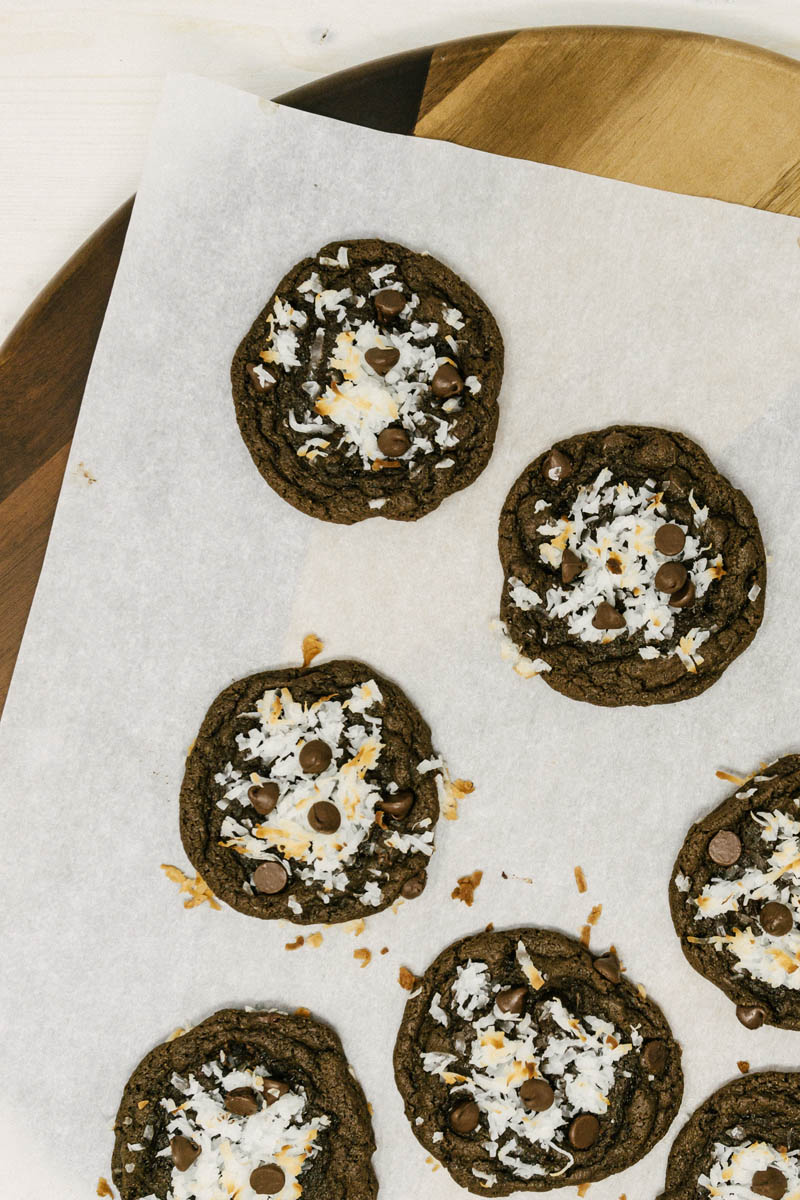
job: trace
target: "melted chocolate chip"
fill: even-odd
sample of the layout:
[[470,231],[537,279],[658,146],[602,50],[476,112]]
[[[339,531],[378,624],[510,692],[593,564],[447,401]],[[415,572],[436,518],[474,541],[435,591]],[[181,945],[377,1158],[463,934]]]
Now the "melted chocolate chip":
[[678,592],[685,586],[688,577],[688,573],[683,563],[669,562],[661,565],[656,573],[654,581],[656,587],[659,591],[670,594]]
[[315,831],[327,834],[334,833],[339,827],[341,823],[341,814],[335,805],[327,801],[318,801],[311,806],[308,816],[309,823]]
[[600,1124],[597,1118],[591,1114],[581,1114],[573,1119],[568,1130],[568,1137],[571,1144],[575,1149],[581,1150],[586,1149],[593,1145],[600,1133]]
[[782,936],[786,934],[792,929],[794,922],[791,910],[785,905],[778,902],[768,902],[760,910],[759,918],[763,931],[772,936]]
[[375,347],[366,351],[364,355],[365,360],[375,373],[380,376],[384,376],[396,365],[399,360],[400,354],[399,350],[395,348],[379,348]]
[[655,547],[661,553],[670,557],[678,555],[684,548],[686,537],[685,533],[678,525],[670,523],[661,525],[655,533]]
[[641,1055],[642,1062],[648,1073],[657,1077],[663,1075],[667,1061],[667,1047],[663,1041],[651,1040],[644,1045]]
[[449,1113],[449,1123],[452,1130],[456,1133],[462,1135],[468,1134],[475,1130],[479,1123],[480,1111],[475,1101],[467,1100],[456,1105]]
[[503,990],[497,993],[495,997],[495,1002],[498,1008],[501,1012],[517,1014],[522,1013],[527,995],[527,988],[523,987],[516,987]]
[[400,820],[407,816],[413,806],[416,798],[412,790],[402,789],[382,800],[375,806],[393,819]]
[[193,1141],[182,1135],[177,1135],[170,1140],[170,1147],[172,1159],[175,1166],[181,1172],[186,1171],[200,1155],[200,1147]]
[[261,815],[267,815],[276,807],[279,796],[279,786],[273,782],[268,782],[263,784],[251,786],[248,790],[248,799],[255,810]]
[[445,399],[458,395],[463,389],[464,383],[459,373],[452,364],[444,363],[436,370],[431,382],[431,390],[437,398]]
[[609,953],[595,959],[593,963],[594,969],[603,977],[613,984],[619,983],[621,979],[621,974],[620,965],[616,955]]
[[617,611],[612,605],[603,600],[597,607],[592,622],[593,627],[602,630],[611,630],[624,628],[626,624],[624,616]]
[[[258,394],[262,395],[266,394],[274,389],[276,381],[271,371],[262,364],[252,363],[247,363],[246,370],[249,379],[252,385]],[[270,375],[271,379],[265,378]]]
[[257,1195],[274,1195],[283,1189],[285,1181],[285,1174],[281,1167],[276,1164],[265,1164],[255,1169],[251,1174],[249,1180],[250,1186]]
[[300,751],[299,762],[302,769],[306,774],[318,774],[324,771],[329,765],[332,759],[332,751],[328,743],[321,740],[312,740],[304,745]]
[[736,1005],[736,1017],[744,1027],[753,1030],[762,1026],[766,1017],[766,1013],[764,1009],[756,1005]]
[[553,449],[547,455],[542,464],[542,473],[549,482],[556,484],[563,482],[573,473],[573,465],[570,459],[557,449]]
[[737,834],[731,830],[724,829],[717,832],[710,841],[707,848],[708,857],[718,865],[727,867],[736,863],[742,854],[742,843]]
[[689,607],[694,601],[696,596],[696,590],[691,578],[687,578],[685,585],[677,592],[671,595],[668,602],[670,607],[679,608]]
[[406,304],[406,299],[403,293],[396,289],[383,289],[375,294],[373,298],[379,320],[385,323],[397,317]]
[[584,562],[571,549],[567,548],[563,551],[561,565],[561,573],[562,583],[566,585],[572,582],[584,569]]
[[787,1190],[787,1182],[785,1177],[776,1167],[770,1167],[757,1171],[753,1174],[750,1186],[750,1190],[756,1195],[765,1197],[769,1200],[781,1200]]
[[405,881],[401,889],[401,896],[407,899],[413,899],[421,895],[425,888],[427,880],[426,874],[422,873],[414,876]]
[[270,861],[260,864],[256,869],[253,876],[253,884],[258,892],[269,895],[280,893],[285,887],[288,881],[288,874],[280,862]]
[[399,458],[409,449],[411,442],[409,435],[404,428],[396,426],[389,426],[378,433],[377,442],[378,448],[385,458]]
[[551,1107],[556,1097],[551,1086],[544,1079],[529,1079],[524,1082],[520,1089],[520,1097],[526,1109],[537,1112],[545,1111]]
[[282,1081],[270,1078],[266,1078],[263,1082],[262,1089],[265,1101],[269,1107],[290,1090],[288,1084]]
[[255,1092],[250,1087],[241,1087],[228,1092],[225,1101],[225,1109],[233,1114],[248,1117],[259,1111],[260,1105]]

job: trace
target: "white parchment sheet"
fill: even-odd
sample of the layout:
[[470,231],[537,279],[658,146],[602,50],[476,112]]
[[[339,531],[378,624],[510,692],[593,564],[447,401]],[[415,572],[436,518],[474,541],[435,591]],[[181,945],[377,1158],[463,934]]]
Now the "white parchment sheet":
[[[401,964],[419,973],[450,940],[493,923],[545,923],[577,935],[593,904],[603,904],[592,948],[616,944],[631,975],[662,1005],[683,1048],[687,1090],[680,1120],[647,1160],[590,1190],[591,1200],[645,1200],[659,1192],[670,1142],[683,1118],[746,1059],[753,1066],[800,1066],[800,1034],[741,1028],[728,1001],[684,962],[670,922],[666,891],[671,864],[689,823],[733,789],[715,778],[717,767],[744,773],[800,745],[800,504],[800,221],[708,200],[686,198],[442,144],[385,135],[286,109],[199,79],[169,82],[89,382],[43,573],[0,733],[3,822],[3,1085],[0,1089],[1,1193],[30,1200],[86,1200],[109,1169],[113,1118],[125,1080],[142,1055],[175,1028],[229,1004],[304,1005],[336,1026],[373,1107],[382,1200],[463,1195],[442,1169],[434,1173],[406,1123],[391,1072],[391,1049],[406,997],[396,981]],[[599,710],[512,673],[487,626],[499,606],[498,511],[523,465],[557,438],[615,421],[664,424],[692,435],[754,503],[771,557],[765,622],[752,647],[700,699],[642,710]],[[303,634],[322,636],[326,655],[362,657],[399,682],[423,712],[454,774],[476,783],[456,822],[441,821],[427,889],[422,899],[371,918],[363,935],[326,930],[321,947],[285,952],[298,929],[204,907],[188,910],[158,864],[187,866],[178,835],[178,793],[185,753],[213,696],[238,675],[298,660]],[[333,239],[378,235],[434,252],[471,283],[494,311],[507,345],[499,431],[493,458],[480,480],[416,524],[372,520],[348,529],[315,521],[286,506],[259,477],[236,428],[227,372],[236,345],[278,280],[295,261]],[[458,876],[479,868],[485,873],[472,909],[450,897]],[[367,969],[351,956],[362,945],[374,953]],[[577,894],[574,866],[585,870],[589,891]]]

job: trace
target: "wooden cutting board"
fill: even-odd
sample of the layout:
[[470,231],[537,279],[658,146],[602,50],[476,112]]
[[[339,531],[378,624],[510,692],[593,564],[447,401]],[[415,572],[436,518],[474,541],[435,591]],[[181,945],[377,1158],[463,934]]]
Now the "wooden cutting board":
[[[668,30],[580,26],[531,29],[451,42],[373,62],[329,77],[277,99],[293,107],[395,133],[414,134],[687,194],[707,196],[800,217],[800,62],[731,40]],[[132,204],[129,200],[76,252],[23,316],[0,351],[0,709],[3,703],[41,566],[83,390],[120,255]]]

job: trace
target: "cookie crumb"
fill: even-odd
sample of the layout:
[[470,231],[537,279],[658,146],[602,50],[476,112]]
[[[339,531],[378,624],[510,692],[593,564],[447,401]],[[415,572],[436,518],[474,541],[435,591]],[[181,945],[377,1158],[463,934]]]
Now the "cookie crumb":
[[380,950],[380,954],[383,955],[387,954],[389,952],[389,948],[385,946]]
[[508,879],[508,876],[505,871],[501,871],[501,876],[504,880]]
[[475,870],[470,875],[466,875],[458,878],[458,882],[451,894],[451,898],[464,902],[468,907],[472,906],[474,899],[474,894],[482,879],[483,873],[481,870]]
[[193,881],[175,866],[161,863],[161,868],[171,881],[179,884],[179,893],[185,892],[190,893],[184,903],[185,908],[194,908],[205,902],[213,909],[220,910],[221,906],[216,900],[208,886],[198,873]]
[[410,970],[404,966],[400,966],[398,974],[398,981],[401,987],[410,992],[413,990],[417,982],[416,978]]
[[495,927],[493,922],[489,922],[485,927],[485,932],[491,932],[493,931]]
[[353,957],[359,961],[362,969],[366,967],[371,960],[372,955],[370,950],[364,947],[357,949],[353,952]]
[[737,1063],[738,1070],[743,1074],[747,1074],[750,1070],[750,1065],[749,1061],[745,1060],[738,1060]]
[[574,875],[578,890],[578,892],[582,894],[586,892],[588,887],[582,867],[576,866],[574,869]]
[[101,1176],[98,1181],[96,1192],[98,1197],[112,1197],[113,1199],[114,1194],[112,1189],[106,1178]]
[[286,943],[284,949],[291,951],[301,948],[304,944],[305,940],[302,935],[298,935],[294,942]]
[[322,933],[317,931],[309,935],[306,940],[307,945],[313,948],[317,948],[322,944],[323,938]]
[[308,667],[315,657],[320,654],[324,646],[322,641],[316,634],[308,634],[303,638],[302,645],[302,651],[303,667]]

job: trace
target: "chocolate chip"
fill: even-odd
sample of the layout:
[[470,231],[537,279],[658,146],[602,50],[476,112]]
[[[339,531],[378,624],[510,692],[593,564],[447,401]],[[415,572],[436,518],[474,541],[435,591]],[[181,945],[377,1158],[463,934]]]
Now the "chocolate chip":
[[378,318],[384,322],[389,321],[396,317],[406,305],[406,299],[403,293],[396,289],[383,289],[375,294],[373,298]]
[[253,363],[248,363],[246,367],[246,371],[250,381],[257,393],[263,395],[273,390],[275,386],[276,380],[272,372],[261,364]]
[[717,832],[710,841],[707,848],[707,854],[714,863],[721,866],[731,866],[737,862],[742,852],[742,843],[737,834],[731,830],[724,829]]
[[608,630],[624,628],[626,624],[624,616],[617,611],[612,605],[603,600],[597,607],[591,624],[596,628],[602,630]]
[[288,881],[288,874],[280,862],[270,861],[259,865],[253,876],[253,883],[259,893],[270,895],[277,894],[283,890]]
[[673,440],[663,433],[656,433],[636,451],[637,460],[644,465],[661,470],[670,466],[675,463],[678,455],[678,449]]
[[413,899],[421,895],[425,888],[427,880],[426,874],[422,873],[414,876],[405,881],[401,889],[401,896],[407,899]]
[[409,813],[415,801],[414,792],[408,789],[402,789],[380,801],[376,807],[394,819],[401,820]]
[[571,549],[567,548],[563,551],[561,565],[561,573],[562,583],[566,585],[572,582],[584,569],[584,562]]
[[614,431],[609,434],[603,439],[602,446],[602,452],[605,457],[617,457],[630,452],[633,445],[633,441],[629,436],[618,431]]
[[315,831],[327,834],[334,833],[339,827],[341,823],[341,815],[336,805],[327,801],[318,801],[311,806],[308,816],[309,823]]
[[677,592],[671,595],[668,603],[670,607],[679,608],[689,607],[695,600],[696,593],[694,584],[690,578],[687,578],[685,585]]
[[665,1069],[667,1061],[667,1047],[663,1041],[654,1040],[646,1043],[643,1048],[641,1056],[642,1062],[646,1070],[654,1076],[661,1076]]
[[680,591],[684,586],[688,577],[688,573],[685,567],[681,563],[669,562],[661,565],[656,573],[654,582],[657,589],[662,592],[670,594]]
[[791,910],[783,904],[778,902],[768,902],[761,909],[759,916],[760,923],[765,932],[773,936],[783,936],[791,930],[794,924],[793,916]]
[[528,1079],[522,1084],[519,1094],[525,1108],[531,1111],[540,1112],[545,1111],[551,1107],[555,1098],[554,1092],[549,1083],[542,1079]]
[[289,1091],[289,1086],[285,1082],[267,1077],[263,1082],[262,1087],[264,1098],[269,1107]]
[[691,478],[687,472],[681,467],[672,466],[667,474],[667,480],[665,490],[668,495],[673,498],[677,496],[682,497],[688,496],[693,486]]
[[563,482],[573,473],[573,465],[570,459],[557,449],[553,449],[546,456],[542,464],[542,473],[549,482],[556,484]]
[[248,799],[255,810],[261,815],[267,815],[276,807],[279,796],[279,786],[273,782],[251,786],[248,790]]
[[431,389],[435,397],[445,399],[458,395],[463,389],[464,384],[460,375],[453,365],[449,363],[443,363],[436,371],[431,382]]
[[621,971],[619,962],[615,954],[609,953],[595,959],[593,963],[594,969],[603,977],[613,984],[619,983],[621,979]]
[[588,1148],[596,1141],[600,1131],[600,1123],[593,1114],[581,1114],[573,1119],[568,1130],[568,1137],[571,1144],[575,1149],[583,1150]]
[[225,1109],[233,1114],[248,1117],[259,1111],[260,1105],[255,1092],[250,1087],[241,1087],[228,1092],[225,1101]]
[[387,458],[395,458],[400,457],[409,449],[411,442],[409,435],[404,428],[396,426],[389,426],[381,431],[376,438],[379,451]]
[[321,740],[312,740],[303,746],[299,755],[299,762],[303,771],[308,774],[318,774],[324,771],[329,765],[332,759],[332,751],[328,743]]
[[267,1164],[258,1167],[251,1174],[249,1178],[250,1187],[258,1195],[274,1195],[283,1189],[285,1181],[285,1172],[276,1164]]
[[523,1012],[525,1000],[527,996],[527,988],[523,987],[517,987],[501,990],[495,997],[495,1002],[498,1008],[501,1012],[519,1014]]
[[399,360],[400,354],[399,350],[395,348],[379,348],[375,347],[367,350],[364,355],[365,360],[370,367],[380,376],[384,376],[396,365]]
[[756,1005],[736,1005],[736,1016],[742,1025],[749,1029],[753,1030],[758,1028],[763,1024],[766,1017],[766,1013],[764,1009]]
[[677,524],[662,524],[655,533],[655,546],[658,551],[667,556],[676,556],[683,550],[686,540],[684,531]]
[[449,1113],[449,1123],[452,1130],[458,1134],[465,1135],[470,1133],[479,1125],[480,1111],[475,1101],[467,1100],[456,1105]]
[[768,1167],[754,1173],[750,1185],[750,1189],[754,1194],[765,1197],[769,1200],[781,1200],[787,1190],[787,1182],[785,1177],[776,1167]]
[[170,1147],[172,1159],[175,1166],[181,1172],[186,1171],[200,1155],[200,1147],[193,1141],[182,1135],[177,1135],[170,1140]]

